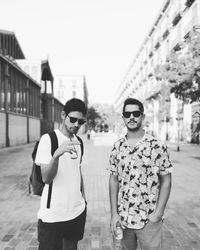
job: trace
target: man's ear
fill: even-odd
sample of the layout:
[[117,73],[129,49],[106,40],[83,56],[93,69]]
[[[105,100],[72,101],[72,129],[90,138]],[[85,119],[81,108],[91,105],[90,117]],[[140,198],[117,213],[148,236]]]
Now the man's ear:
[[66,115],[65,111],[61,111],[61,116],[62,120],[64,120],[66,116]]

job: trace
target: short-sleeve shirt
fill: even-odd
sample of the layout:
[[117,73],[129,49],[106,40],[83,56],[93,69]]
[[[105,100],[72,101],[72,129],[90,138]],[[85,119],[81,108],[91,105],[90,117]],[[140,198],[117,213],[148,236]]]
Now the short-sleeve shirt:
[[143,228],[148,221],[149,214],[151,214],[155,209],[159,191],[159,175],[164,175],[172,173],[172,166],[167,149],[167,146],[154,137],[146,133],[142,139],[138,141],[134,148],[130,147],[126,136],[118,140],[114,145],[110,155],[110,166],[109,168],[110,174],[118,176],[119,187],[118,198],[118,211],[124,226],[129,228],[138,229]]
[[[56,222],[67,221],[75,218],[83,212],[85,208],[85,202],[82,196],[80,186],[81,182],[80,169],[80,162],[81,150],[79,145],[77,145],[76,149],[78,153],[78,159],[71,159],[70,153],[66,152],[61,156],[59,158],[57,174],[53,180],[53,183],[51,199],[50,208],[47,208],[47,204],[48,188],[49,185],[45,184],[42,195],[40,204],[40,208],[38,214],[38,218],[45,222]],[[51,151],[51,143],[50,138],[48,134],[44,134],[41,138],[38,147],[35,161],[37,165],[45,164],[49,164],[52,158]],[[68,138],[57,129],[56,128],[55,132],[57,136],[59,146],[66,140],[70,140]]]

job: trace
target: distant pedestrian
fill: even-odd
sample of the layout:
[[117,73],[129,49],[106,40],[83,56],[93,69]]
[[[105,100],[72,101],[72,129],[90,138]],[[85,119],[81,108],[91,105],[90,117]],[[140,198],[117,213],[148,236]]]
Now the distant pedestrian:
[[110,176],[109,185],[111,212],[111,229],[114,235],[116,235],[116,225],[119,224],[123,230],[123,237],[121,241],[122,250],[136,250],[137,246],[137,239],[142,250],[162,250],[162,228],[164,211],[170,194],[171,186],[171,178],[172,166],[166,146],[153,136],[145,132],[142,127],[143,122],[145,117],[143,104],[138,99],[129,98],[125,100],[123,108],[123,119],[128,133],[120,139],[114,145],[110,157]]
[[87,134],[87,138],[89,141],[91,137],[91,133],[90,129],[88,129]]
[[[42,177],[45,184],[41,199],[40,208],[38,214],[38,232],[39,250],[76,250],[78,241],[83,238],[84,229],[86,217],[86,205],[81,168],[80,163],[82,155],[80,140],[76,135],[81,125],[85,124],[86,107],[83,101],[73,98],[66,102],[64,109],[61,113],[62,123],[61,128],[54,130],[58,140],[58,147],[52,157],[51,152],[51,142],[48,134],[44,134],[41,138],[38,148],[35,162],[41,167]],[[52,183],[52,188],[51,195],[49,195],[50,183]]]

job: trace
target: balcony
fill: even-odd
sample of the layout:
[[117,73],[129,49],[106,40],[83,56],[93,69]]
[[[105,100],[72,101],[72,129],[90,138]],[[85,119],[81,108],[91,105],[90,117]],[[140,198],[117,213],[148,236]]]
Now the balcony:
[[178,13],[173,20],[172,23],[173,26],[176,26],[182,17],[180,13]]
[[151,71],[148,75],[148,78],[152,78],[153,76],[153,75]]
[[145,66],[147,64],[147,60],[145,60],[144,63]]
[[167,9],[170,3],[170,1],[168,0],[165,4],[162,10],[162,14],[163,12],[164,14]]
[[150,52],[149,57],[151,58],[153,56],[153,52]]
[[157,42],[155,46],[156,51],[160,46],[160,42]]
[[149,34],[149,36],[150,38],[153,33],[155,29],[155,27],[153,27]]
[[163,34],[162,38],[163,36],[163,40],[165,40],[169,34],[168,28]]
[[195,1],[196,0],[186,0],[185,4],[188,9]]
[[181,50],[181,46],[178,42],[174,47],[173,50],[176,51],[176,52]]

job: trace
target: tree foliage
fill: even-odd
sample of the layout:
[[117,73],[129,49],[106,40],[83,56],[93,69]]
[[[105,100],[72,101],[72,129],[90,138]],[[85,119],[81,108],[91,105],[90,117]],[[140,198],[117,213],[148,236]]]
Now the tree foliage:
[[167,58],[165,63],[158,65],[155,69],[154,74],[156,78],[162,82],[162,91],[167,85],[171,93],[175,93],[176,97],[177,97],[185,101],[186,100],[195,101],[199,98],[200,94],[200,89],[198,81],[198,76],[197,78],[196,73],[200,68],[200,33],[196,31],[192,31],[189,36],[181,45],[181,50],[177,52],[173,50]]
[[101,115],[97,112],[95,108],[91,106],[91,107],[88,108],[87,114],[87,118],[89,127],[94,128],[96,124],[98,118],[99,120],[101,117]]

